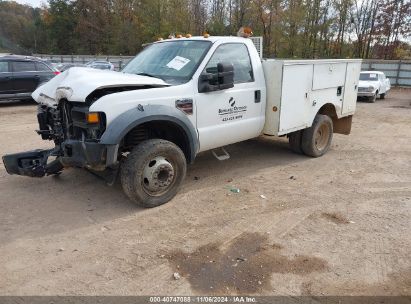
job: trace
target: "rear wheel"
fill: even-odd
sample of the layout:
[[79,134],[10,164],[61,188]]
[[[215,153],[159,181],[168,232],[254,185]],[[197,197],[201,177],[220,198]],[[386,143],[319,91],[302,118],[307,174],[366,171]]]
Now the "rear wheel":
[[386,95],[386,93],[382,93],[384,94],[380,94],[380,99],[385,99]]
[[315,157],[319,157],[325,154],[330,148],[333,136],[333,123],[330,117],[326,115],[322,115],[318,114],[315,118],[313,123],[311,127],[304,130],[302,136],[301,146],[304,153],[309,156]]
[[121,181],[123,189],[127,196],[134,202],[148,208],[159,206],[171,200],[176,194],[181,186],[186,174],[186,159],[184,154],[178,146],[171,142],[159,139],[151,139],[141,143],[132,150],[121,166]]

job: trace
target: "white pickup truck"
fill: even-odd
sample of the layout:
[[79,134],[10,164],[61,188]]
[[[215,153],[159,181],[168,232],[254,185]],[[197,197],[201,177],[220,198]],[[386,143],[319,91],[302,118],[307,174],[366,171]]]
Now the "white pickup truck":
[[374,103],[379,95],[380,99],[385,99],[386,96],[391,87],[390,80],[386,77],[384,73],[379,71],[362,71],[360,74],[360,79],[358,87],[358,97],[361,98],[365,97],[370,101]]
[[3,161],[8,173],[37,177],[60,173],[66,167],[80,167],[111,174],[113,183],[118,172],[125,193],[133,201],[145,207],[154,207],[165,203],[174,197],[185,178],[187,163],[192,163],[199,152],[212,150],[219,160],[230,157],[224,149],[216,150],[230,144],[264,135],[288,136],[292,151],[314,157],[320,156],[328,151],[334,133],[350,134],[352,117],[355,111],[361,60],[287,60],[261,59],[252,39],[237,37],[190,37],[159,41],[148,46],[127,65],[122,72],[102,71],[85,68],[72,68],[40,87],[32,94],[38,105],[39,134],[46,140],[54,140],[55,148],[48,150],[38,150],[3,156]]

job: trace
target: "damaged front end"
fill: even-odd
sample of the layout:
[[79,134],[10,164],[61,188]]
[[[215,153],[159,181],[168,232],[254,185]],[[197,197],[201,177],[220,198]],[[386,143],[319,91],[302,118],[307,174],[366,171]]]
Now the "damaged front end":
[[101,172],[111,169],[118,170],[118,144],[105,143],[99,142],[106,129],[107,120],[104,112],[89,112],[93,103],[107,95],[131,91],[170,86],[160,79],[144,76],[134,75],[110,71],[104,71],[85,68],[72,68],[60,74],[38,88],[32,95],[33,99],[39,104],[37,117],[39,125],[37,132],[44,140],[54,141],[55,147],[49,150],[37,150],[3,156],[3,162],[8,173],[36,177],[40,177],[52,174],[58,174],[66,167],[79,167]]
[[[60,158],[61,154],[61,144],[64,140],[63,129],[60,112],[57,108],[49,107],[45,105],[39,105],[37,117],[39,124],[39,128],[36,132],[41,135],[42,139],[47,140],[54,140],[55,144],[55,148],[46,150],[41,150],[39,149],[31,151],[6,155],[2,157],[3,162],[7,172],[11,174],[33,177],[43,177],[46,175],[59,174],[63,169],[63,165]],[[56,158],[51,162],[49,162],[49,158]]]
[[105,169],[107,165],[106,160],[106,152],[107,146],[99,143],[99,139],[105,129],[105,117],[104,113],[96,113],[98,120],[91,123],[87,120],[89,106],[85,103],[75,103],[65,100],[61,100],[58,104],[54,106],[42,104],[38,105],[38,112],[37,116],[39,125],[39,130],[35,131],[45,140],[54,141],[55,148],[47,150],[36,150],[3,156],[3,162],[8,173],[32,177],[42,177],[47,175],[58,174],[62,171],[64,167],[86,167],[97,171],[101,171]]
[[43,177],[46,175],[59,174],[63,170],[63,166],[59,159],[56,159],[49,163],[48,161],[49,157],[54,156],[55,150],[51,149],[49,150],[37,150],[14,154],[7,155],[3,156],[3,162],[5,166],[7,173],[13,175],[13,174],[18,175],[33,177]]

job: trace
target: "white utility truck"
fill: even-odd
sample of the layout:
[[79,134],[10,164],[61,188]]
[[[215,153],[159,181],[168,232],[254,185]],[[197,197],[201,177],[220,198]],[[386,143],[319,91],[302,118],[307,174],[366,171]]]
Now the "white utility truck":
[[[149,45],[132,60],[121,72],[103,71],[86,68],[73,68],[59,75],[37,89],[32,95],[38,104],[39,134],[46,140],[54,140],[55,148],[48,150],[38,150],[3,156],[3,161],[8,173],[37,177],[60,173],[66,167],[80,167],[104,174],[109,181],[113,183],[118,172],[125,192],[131,200],[146,207],[154,207],[167,202],[175,196],[185,177],[187,163],[192,163],[199,152],[211,150],[219,160],[230,157],[222,147],[262,135],[288,136],[292,151],[314,157],[319,157],[328,151],[334,133],[349,134],[355,109],[361,64],[361,60],[288,60],[262,59],[252,39],[237,37],[211,37],[205,36],[163,40]],[[261,49],[261,42],[256,45]]]

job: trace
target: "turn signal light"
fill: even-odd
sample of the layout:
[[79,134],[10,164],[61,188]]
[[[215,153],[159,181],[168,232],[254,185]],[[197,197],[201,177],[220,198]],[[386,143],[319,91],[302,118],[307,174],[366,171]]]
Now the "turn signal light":
[[100,122],[100,118],[98,113],[93,113],[93,112],[91,113],[87,113],[86,116],[87,118],[87,122],[91,124],[95,124]]

